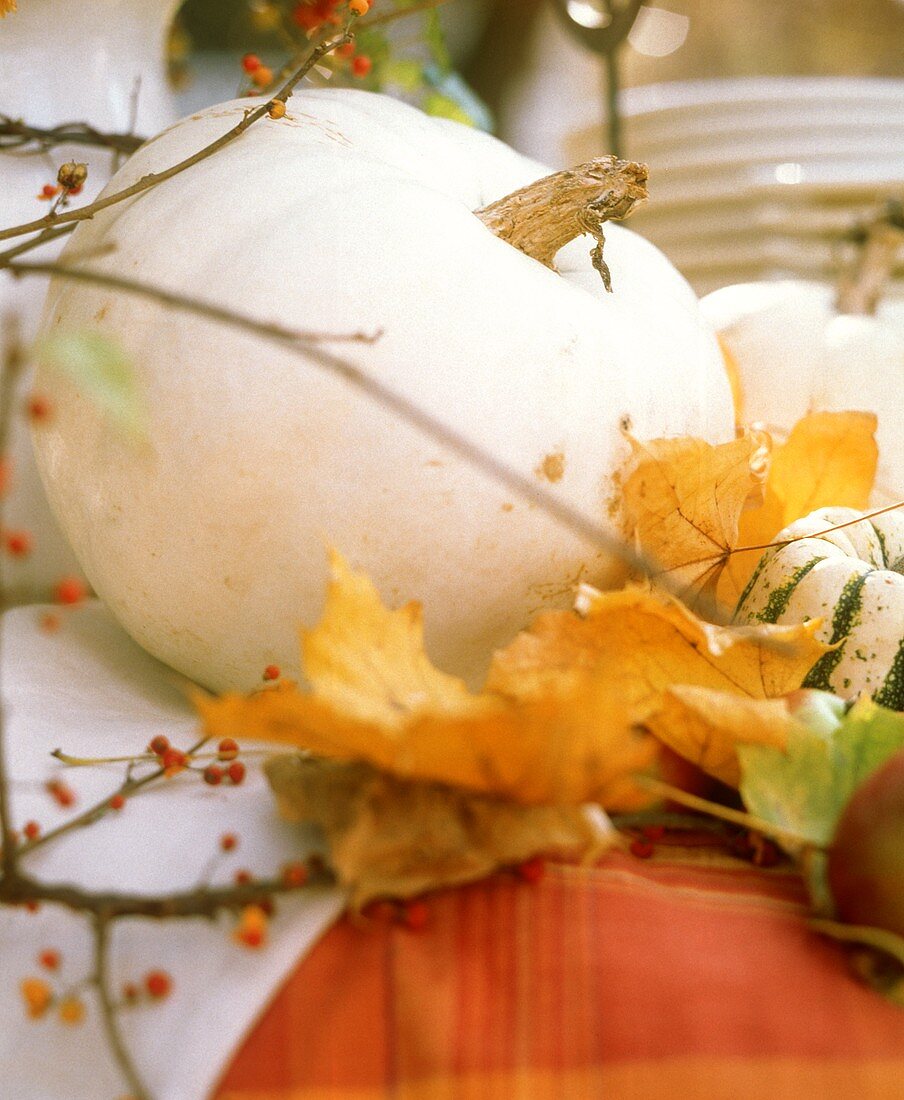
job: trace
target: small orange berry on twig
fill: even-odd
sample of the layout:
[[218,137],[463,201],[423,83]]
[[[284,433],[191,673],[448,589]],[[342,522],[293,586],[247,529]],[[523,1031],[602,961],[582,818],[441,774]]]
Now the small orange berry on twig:
[[359,55],[353,58],[351,65],[353,75],[359,78],[364,78],[371,72],[372,66],[372,62],[371,58],[365,55]]
[[145,977],[144,982],[145,988],[150,997],[156,1000],[160,1000],[166,998],[172,991],[173,983],[171,977],[166,971],[156,970],[148,973]]
[[83,1022],[86,1012],[85,1003],[79,998],[75,996],[66,996],[60,1003],[58,1009],[58,1014],[61,1021],[70,1026],[75,1026]]
[[71,576],[60,579],[53,590],[56,602],[64,605],[73,606],[82,602],[86,596],[86,587],[83,581],[78,577]]
[[28,556],[33,551],[33,539],[29,531],[23,530],[7,532],[5,542],[7,551],[12,557],[21,558]]
[[20,984],[20,991],[25,1001],[28,1016],[32,1019],[39,1019],[44,1015],[53,1002],[53,995],[49,985],[41,979],[35,978],[24,978]]
[[349,0],[349,5],[348,5],[350,13],[357,16],[363,16],[370,10],[370,0]]
[[285,102],[279,99],[274,99],[269,106],[268,115],[270,119],[277,120],[283,118],[286,113],[286,106]]
[[252,81],[257,88],[266,88],[273,80],[273,73],[272,69],[264,65],[260,65],[251,75]]

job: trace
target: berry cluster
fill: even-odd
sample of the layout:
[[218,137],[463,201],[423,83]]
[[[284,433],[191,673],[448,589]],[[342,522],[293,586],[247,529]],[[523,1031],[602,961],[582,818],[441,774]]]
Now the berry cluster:
[[[70,1026],[78,1025],[85,1019],[86,1007],[78,991],[79,985],[56,991],[48,979],[30,976],[20,982],[20,992],[25,1004],[26,1013],[30,1019],[39,1020],[54,1010],[60,1022]],[[42,969],[55,975],[60,969],[62,960],[60,952],[53,948],[45,948],[38,954],[37,961]]]

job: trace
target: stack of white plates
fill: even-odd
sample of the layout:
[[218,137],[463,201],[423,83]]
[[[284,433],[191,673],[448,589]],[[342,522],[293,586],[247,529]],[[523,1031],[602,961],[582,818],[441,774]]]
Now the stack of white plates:
[[650,165],[650,201],[632,218],[631,226],[662,248],[701,294],[730,283],[787,276],[832,279],[837,266],[838,245],[845,233],[890,198],[904,199],[904,80],[837,78],[761,78],[642,86],[626,91],[623,98],[627,155]]

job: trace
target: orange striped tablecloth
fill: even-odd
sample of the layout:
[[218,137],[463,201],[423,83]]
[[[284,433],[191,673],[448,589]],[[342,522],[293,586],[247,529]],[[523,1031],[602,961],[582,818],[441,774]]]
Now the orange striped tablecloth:
[[648,862],[614,853],[596,868],[551,865],[540,884],[528,885],[508,876],[439,895],[431,901],[431,925],[420,933],[378,923],[359,928],[346,920],[333,929],[298,968],[247,1041],[221,1082],[216,1100],[370,1100],[392,1096],[407,1100],[602,1097],[612,1100],[889,1100],[904,1096],[904,1014],[851,979],[842,949],[806,929],[804,894],[798,879],[786,869],[767,872],[722,858],[709,863],[683,861],[667,853]]

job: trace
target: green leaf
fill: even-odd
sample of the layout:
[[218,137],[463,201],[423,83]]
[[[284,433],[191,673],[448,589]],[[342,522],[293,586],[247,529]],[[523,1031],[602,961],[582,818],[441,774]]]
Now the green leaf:
[[387,61],[383,66],[380,74],[384,83],[395,85],[405,91],[412,91],[421,86],[424,80],[423,66],[418,61],[398,58]]
[[119,345],[99,333],[85,331],[57,335],[42,342],[37,349],[37,355],[41,362],[59,372],[73,382],[77,388],[103,411],[118,428],[128,435],[142,437],[146,432],[146,411],[141,399],[132,363]]
[[741,794],[750,813],[798,834],[801,839],[822,847],[830,843],[842,812],[854,790],[895,753],[904,747],[904,714],[881,707],[864,697],[857,702],[833,731],[823,723],[812,725],[802,724],[792,731],[784,751],[765,746],[745,745],[737,747],[742,769]]
[[425,112],[431,116],[449,119],[473,127],[475,122],[471,117],[456,101],[441,93],[435,91],[429,93],[425,98],[423,105]]
[[439,11],[434,9],[425,13],[425,22],[424,27],[425,39],[431,59],[440,70],[449,73],[452,69],[452,61],[446,44]]

